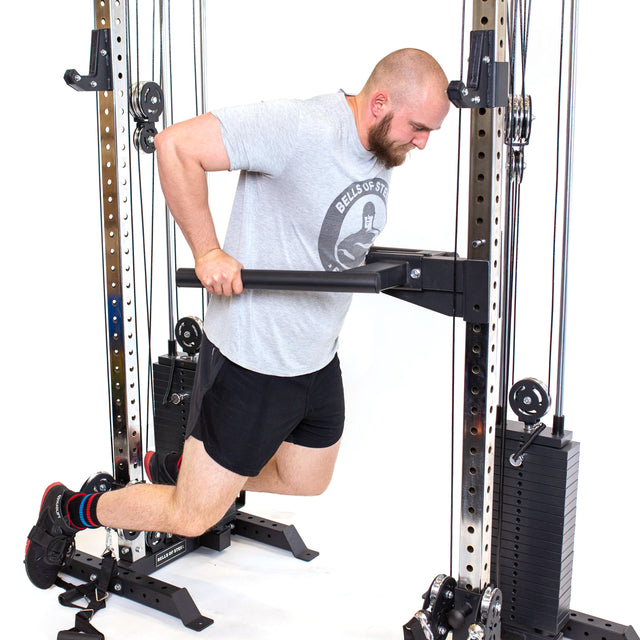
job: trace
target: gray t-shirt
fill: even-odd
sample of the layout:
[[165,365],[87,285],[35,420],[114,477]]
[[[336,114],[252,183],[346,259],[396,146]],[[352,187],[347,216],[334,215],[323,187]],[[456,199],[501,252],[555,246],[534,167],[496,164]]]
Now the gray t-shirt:
[[[241,170],[224,246],[226,252],[237,259],[248,269],[329,270],[339,271],[361,265],[369,248],[386,223],[386,207],[390,174],[360,142],[352,113],[343,92],[303,100],[283,100],[212,111],[222,124],[222,134],[232,170]],[[232,298],[212,296],[205,322],[205,333],[227,358],[246,369],[278,376],[294,376],[316,371],[330,362],[337,350],[338,337],[352,297],[349,293],[246,290]]]

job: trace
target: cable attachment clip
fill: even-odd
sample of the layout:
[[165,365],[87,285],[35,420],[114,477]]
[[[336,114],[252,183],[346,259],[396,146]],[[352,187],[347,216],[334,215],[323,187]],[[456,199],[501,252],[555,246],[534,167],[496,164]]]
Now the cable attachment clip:
[[92,31],[90,57],[90,69],[88,75],[83,76],[74,69],[70,69],[65,72],[64,77],[65,82],[74,89],[78,91],[112,91],[112,75],[111,54],[110,33],[110,29],[100,29]]
[[131,86],[129,103],[130,111],[137,125],[133,137],[134,144],[137,149],[147,153],[155,152],[154,140],[157,130],[154,124],[159,120],[164,108],[164,99],[161,87],[156,82],[139,82]]
[[535,440],[546,427],[545,423],[538,423],[530,434],[528,439],[517,451],[510,455],[509,461],[512,466],[516,468],[521,466],[524,460],[524,454],[528,448],[532,445]]
[[508,103],[508,62],[495,62],[495,30],[478,30],[470,33],[470,51],[466,84],[461,80],[451,82],[447,90],[448,97],[453,104],[460,108],[485,108],[506,107]]

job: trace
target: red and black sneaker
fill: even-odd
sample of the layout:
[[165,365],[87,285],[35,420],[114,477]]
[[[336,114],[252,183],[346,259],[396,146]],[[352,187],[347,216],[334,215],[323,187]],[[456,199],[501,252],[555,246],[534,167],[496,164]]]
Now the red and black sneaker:
[[146,475],[149,481],[154,484],[176,485],[180,466],[182,459],[181,454],[175,452],[163,453],[148,451],[144,460],[144,464]]
[[38,520],[28,536],[24,561],[28,577],[35,586],[42,589],[47,589],[53,585],[59,572],[67,560],[72,556],[75,547],[74,538],[78,529],[71,526],[63,514],[63,502],[65,492],[72,493],[62,483],[54,483],[46,489],[42,499]]

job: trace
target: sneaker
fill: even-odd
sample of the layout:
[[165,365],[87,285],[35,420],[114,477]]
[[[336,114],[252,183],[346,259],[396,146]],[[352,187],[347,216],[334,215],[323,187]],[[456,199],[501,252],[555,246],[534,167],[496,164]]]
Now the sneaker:
[[146,475],[149,481],[154,484],[176,485],[181,459],[181,455],[177,453],[173,452],[163,454],[152,451],[148,451],[144,460],[144,464]]
[[78,530],[69,525],[62,512],[62,502],[65,492],[69,491],[62,483],[54,483],[46,489],[42,499],[39,515],[37,522],[29,534],[25,552],[25,566],[28,577],[35,586],[42,589],[47,589],[53,585],[59,572],[67,560],[72,556],[75,547],[74,538]]

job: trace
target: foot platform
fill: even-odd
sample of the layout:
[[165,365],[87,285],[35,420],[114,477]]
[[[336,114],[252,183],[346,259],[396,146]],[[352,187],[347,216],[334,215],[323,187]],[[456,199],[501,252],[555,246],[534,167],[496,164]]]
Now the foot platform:
[[[201,615],[192,598],[187,590],[161,581],[125,567],[118,563],[108,587],[110,593],[129,599],[167,614],[180,619],[187,628],[197,631],[202,631],[213,623],[212,619]],[[64,573],[89,583],[99,572],[102,564],[101,558],[78,551],[72,557],[63,570]]]
[[233,523],[233,534],[255,540],[265,544],[289,551],[298,559],[308,562],[317,557],[320,553],[307,548],[294,525],[287,525],[264,518],[239,511]]

